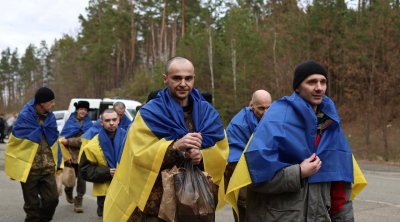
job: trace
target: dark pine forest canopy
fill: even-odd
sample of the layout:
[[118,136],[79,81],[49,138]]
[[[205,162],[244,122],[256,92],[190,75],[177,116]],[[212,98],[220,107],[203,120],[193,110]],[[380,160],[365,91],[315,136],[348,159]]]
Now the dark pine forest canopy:
[[184,56],[193,61],[196,69],[196,88],[213,94],[214,104],[220,113],[226,125],[234,114],[247,105],[254,90],[262,88],[268,90],[275,99],[291,94],[294,65],[308,59],[314,59],[325,65],[329,72],[327,94],[335,101],[348,137],[358,158],[400,160],[399,134],[400,86],[400,0],[358,0],[351,1],[355,7],[349,7],[344,0],[316,0],[305,6],[306,1],[284,0],[241,0],[234,1],[212,0],[149,0],[145,1],[121,0],[90,0],[85,15],[79,16],[81,28],[76,36],[66,35],[49,45],[45,41],[39,46],[30,45],[23,53],[8,48],[1,52],[0,69],[0,108],[5,112],[17,111],[28,101],[39,86],[46,85],[55,90],[57,109],[65,109],[72,97],[122,97],[145,101],[149,92],[163,87],[161,79],[164,68],[163,64],[169,58],[176,55]]

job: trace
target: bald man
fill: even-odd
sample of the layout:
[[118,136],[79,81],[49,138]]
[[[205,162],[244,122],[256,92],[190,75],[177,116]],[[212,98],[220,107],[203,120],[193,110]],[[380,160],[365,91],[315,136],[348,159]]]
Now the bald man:
[[249,106],[253,113],[259,121],[263,116],[266,110],[268,109],[272,102],[272,99],[270,93],[265,90],[258,90],[253,93],[252,99],[250,102]]
[[[228,147],[221,118],[213,106],[205,100],[198,90],[194,86],[196,76],[194,67],[191,61],[182,57],[175,57],[167,61],[163,81],[166,87],[158,92],[156,97],[147,103],[140,109],[128,131],[126,138],[125,146],[118,169],[107,192],[104,213],[104,221],[151,221],[158,222],[169,221],[176,217],[178,221],[199,221],[199,216],[204,221],[214,221],[216,205],[212,205],[218,201],[219,205],[223,207],[224,177]],[[162,174],[170,172],[174,168],[182,166],[183,163],[190,163],[195,167],[208,173],[212,178],[207,185],[219,191],[210,197],[210,201],[200,215],[197,209],[185,205],[176,198],[176,214],[162,211],[160,205],[165,204],[172,204],[163,198],[164,191]]]
[[[252,98],[250,102],[248,107],[243,108],[240,112],[235,115],[229,124],[226,130],[229,143],[230,151],[228,161],[228,165],[226,168],[225,176],[228,182],[235,168],[238,161],[244,150],[247,143],[259,122],[268,108],[271,106],[272,100],[270,93],[265,90],[258,90],[253,93]],[[245,189],[241,189],[238,201],[239,215],[240,222],[245,221],[246,199],[246,193]],[[238,219],[234,213],[235,221],[238,221]]]

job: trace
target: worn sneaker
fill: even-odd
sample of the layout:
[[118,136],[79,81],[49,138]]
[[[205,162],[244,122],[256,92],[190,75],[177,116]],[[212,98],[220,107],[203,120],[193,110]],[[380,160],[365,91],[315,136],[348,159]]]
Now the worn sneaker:
[[74,200],[74,211],[77,213],[83,213],[83,211],[82,202],[83,198],[79,196],[76,196]]

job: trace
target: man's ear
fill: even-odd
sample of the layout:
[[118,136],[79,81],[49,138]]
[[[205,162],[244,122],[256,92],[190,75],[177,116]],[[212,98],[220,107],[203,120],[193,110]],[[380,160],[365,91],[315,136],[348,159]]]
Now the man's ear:
[[168,78],[167,74],[163,74],[163,83],[166,84],[168,79]]

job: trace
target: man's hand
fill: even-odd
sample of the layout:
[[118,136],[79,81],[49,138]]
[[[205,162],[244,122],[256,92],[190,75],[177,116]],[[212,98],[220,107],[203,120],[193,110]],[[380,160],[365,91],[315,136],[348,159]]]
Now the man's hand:
[[114,176],[116,172],[116,168],[110,168],[110,172],[111,176]]
[[310,157],[304,160],[300,165],[301,174],[301,178],[305,178],[313,175],[318,172],[321,167],[322,162],[319,158],[314,152]]
[[64,138],[61,140],[61,142],[64,146],[68,146],[68,140]]
[[202,155],[200,151],[200,149],[199,149],[193,148],[195,149],[190,149],[186,151],[185,156],[187,158],[193,159],[192,160],[193,165],[196,165],[200,163],[202,159]]
[[173,147],[175,149],[181,151],[186,151],[192,149],[201,149],[202,139],[201,133],[189,133],[185,135],[185,136],[174,142]]

